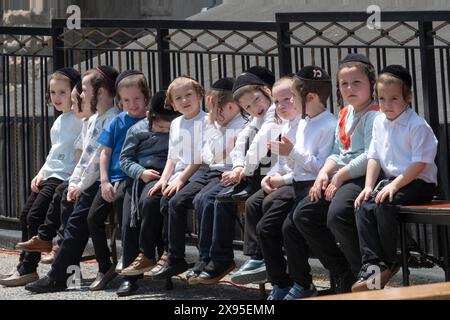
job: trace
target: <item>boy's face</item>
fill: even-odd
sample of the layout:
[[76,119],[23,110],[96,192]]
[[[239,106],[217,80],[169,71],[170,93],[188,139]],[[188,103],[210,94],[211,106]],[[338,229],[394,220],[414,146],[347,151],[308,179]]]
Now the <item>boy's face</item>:
[[80,103],[82,104],[81,109],[82,110],[80,113],[79,109],[77,95],[77,91],[75,87],[73,88],[71,95],[71,101],[72,105],[71,108],[72,110],[75,114],[78,119],[82,119],[90,116],[91,115],[91,111],[90,107],[86,107],[84,103]]
[[61,112],[69,112],[71,108],[71,103],[70,99],[71,93],[70,83],[68,80],[56,79],[51,79],[49,86],[50,94],[50,98],[51,102],[56,109]]
[[276,107],[276,112],[279,117],[285,120],[289,121],[295,119],[297,116],[299,114],[294,106],[293,95],[290,89],[290,82],[286,81],[277,86],[272,89],[272,96],[274,100]]
[[382,83],[378,83],[377,88],[378,101],[382,111],[386,116],[386,118],[390,120],[394,120],[407,108],[411,101],[411,96],[410,94],[406,101],[402,93],[402,83],[392,83],[388,84]]
[[126,111],[130,117],[139,118],[144,116],[146,111],[146,106],[147,102],[143,93],[141,89],[137,86],[131,86],[127,87],[121,87],[119,94],[121,103],[123,107],[124,111]]
[[152,122],[152,132],[159,133],[169,133],[170,129],[171,122],[170,121],[166,121],[162,119],[157,117],[158,118],[154,118]]
[[239,105],[249,114],[257,118],[263,118],[267,110],[269,109],[271,102],[262,92],[258,90],[259,91],[254,91],[245,93],[239,100]]
[[82,92],[80,96],[82,100],[83,110],[85,106],[90,108],[92,99],[93,99],[93,88],[91,84],[91,75],[89,75],[82,78]]
[[350,104],[358,111],[368,105],[372,99],[371,96],[372,88],[368,77],[360,68],[356,67],[347,67],[339,70],[339,89],[345,104]]
[[202,97],[199,95],[197,93],[190,83],[180,85],[173,88],[171,95],[172,100],[174,105],[173,106],[175,110],[183,114],[186,119],[190,119],[194,117],[199,113],[200,109],[200,104]]

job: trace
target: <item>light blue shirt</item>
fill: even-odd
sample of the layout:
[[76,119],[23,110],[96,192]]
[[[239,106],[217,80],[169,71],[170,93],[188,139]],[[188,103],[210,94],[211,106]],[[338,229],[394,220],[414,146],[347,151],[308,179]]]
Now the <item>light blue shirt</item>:
[[76,165],[75,152],[74,144],[80,134],[82,127],[82,121],[76,117],[73,112],[68,112],[60,115],[55,121],[50,131],[50,135],[52,146],[47,157],[46,161],[43,166],[41,171],[44,180],[51,178],[56,178],[67,182]]

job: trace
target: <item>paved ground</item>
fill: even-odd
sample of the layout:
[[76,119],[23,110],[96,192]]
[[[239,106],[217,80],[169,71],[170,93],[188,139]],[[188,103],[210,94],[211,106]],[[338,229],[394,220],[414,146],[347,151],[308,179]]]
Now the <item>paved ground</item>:
[[[154,281],[149,278],[140,281],[140,288],[136,295],[124,298],[120,298],[114,293],[122,281],[118,278],[112,282],[107,290],[98,292],[90,292],[87,287],[94,280],[97,270],[97,264],[92,263],[82,263],[82,271],[83,281],[80,289],[69,290],[65,292],[40,295],[36,295],[29,293],[22,288],[10,288],[0,287],[0,300],[111,300],[115,299],[138,300],[175,300],[179,299],[194,300],[256,300],[261,298],[257,285],[241,286],[234,286],[227,277],[220,283],[216,285],[202,285],[192,286],[187,284],[183,275],[178,278],[174,278],[175,289],[170,291],[165,290],[165,281]],[[411,284],[420,284],[444,281],[443,271],[436,267],[431,269],[411,269]],[[315,284],[319,290],[329,288],[328,274],[317,260],[310,259]],[[0,251],[0,274],[5,274],[13,271],[18,259],[18,252]],[[197,249],[192,246],[187,246],[187,259],[189,263],[197,260]],[[401,271],[390,281],[389,286],[396,287],[401,286]],[[235,261],[239,267],[246,259],[240,251],[236,251]],[[45,265],[40,265],[38,272],[41,277],[50,269]],[[7,250],[11,248],[0,241],[0,246]],[[7,234],[0,229],[0,238]],[[9,236],[14,236],[14,232],[8,232]],[[270,289],[268,284],[266,289]]]

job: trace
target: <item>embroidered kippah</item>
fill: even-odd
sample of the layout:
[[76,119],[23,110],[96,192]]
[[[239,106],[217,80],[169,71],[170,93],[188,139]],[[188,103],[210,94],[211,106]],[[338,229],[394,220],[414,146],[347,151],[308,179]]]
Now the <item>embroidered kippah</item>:
[[295,75],[295,77],[301,80],[316,81],[324,81],[331,82],[331,79],[329,75],[325,70],[320,67],[312,65],[311,66],[307,66],[299,70]]

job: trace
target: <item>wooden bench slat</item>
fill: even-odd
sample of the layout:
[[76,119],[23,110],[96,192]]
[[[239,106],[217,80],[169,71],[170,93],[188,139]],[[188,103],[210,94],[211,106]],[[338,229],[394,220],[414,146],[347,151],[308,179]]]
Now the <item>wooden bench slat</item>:
[[405,287],[393,288],[387,288],[383,290],[374,290],[362,292],[333,295],[315,297],[306,300],[450,300],[450,282],[444,282],[442,283],[438,283]]

